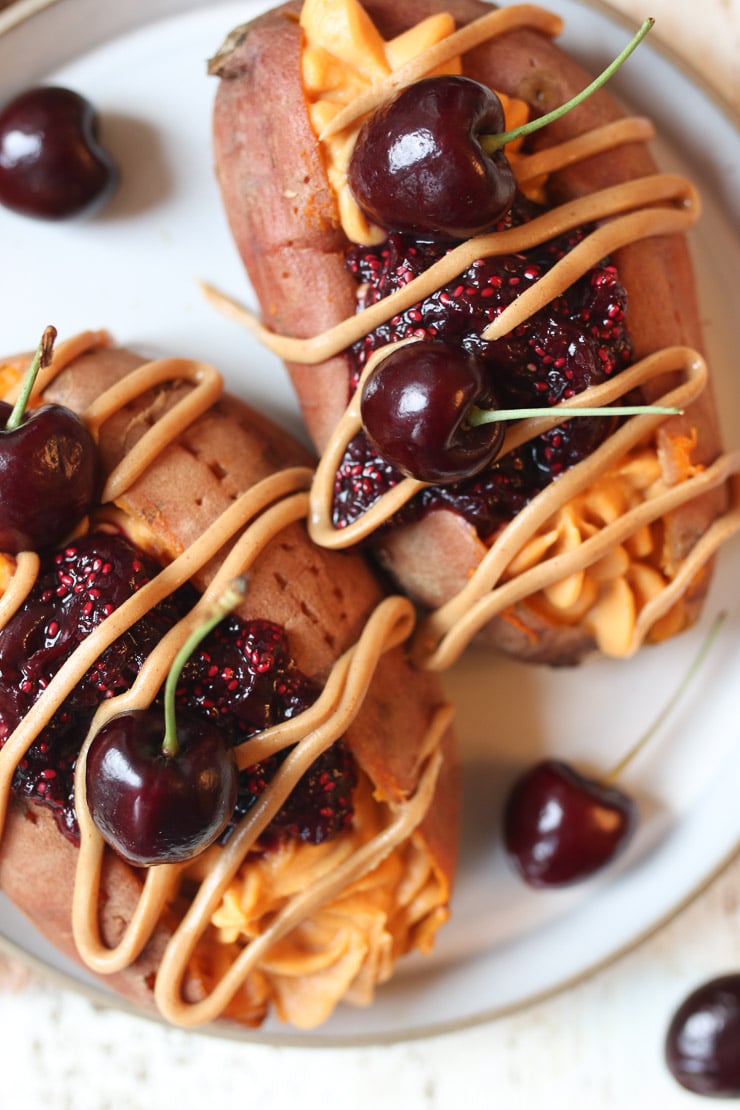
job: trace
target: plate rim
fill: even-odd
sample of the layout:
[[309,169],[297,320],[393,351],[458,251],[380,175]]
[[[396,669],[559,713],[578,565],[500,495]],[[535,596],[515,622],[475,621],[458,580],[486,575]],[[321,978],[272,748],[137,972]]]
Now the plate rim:
[[[533,992],[513,1003],[505,1004],[464,1017],[391,1032],[355,1033],[346,1035],[296,1030],[289,1026],[274,1033],[218,1021],[202,1026],[181,1031],[218,1040],[227,1040],[271,1047],[329,1049],[382,1047],[416,1042],[438,1037],[446,1037],[519,1014],[559,996],[590,980],[640,948],[677,918],[718,880],[740,855],[740,838],[700,883],[648,927],[602,958],[548,988]],[[12,959],[35,975],[41,983],[55,986],[110,1012],[120,1013],[149,1022],[163,1029],[178,1029],[156,1012],[138,1007],[122,997],[106,992],[103,987],[82,981],[26,951],[0,933],[0,954]]]
[[[426,1024],[422,1027],[364,1034],[318,1034],[309,1032],[264,1032],[219,1023],[193,1030],[201,1035],[277,1046],[316,1047],[331,1048],[395,1044],[448,1034],[475,1027],[521,1011],[557,995],[592,977],[633,951],[662,929],[707,889],[727,868],[740,852],[740,836],[719,861],[691,890],[645,928],[602,957],[549,987],[531,992],[521,999],[461,1018]],[[71,974],[51,966],[0,933],[0,951],[12,957],[46,979],[87,998],[97,1005],[144,1019],[169,1028],[169,1024],[156,1014],[145,1011],[95,985],[76,980]],[[664,42],[651,42],[651,47],[699,91],[709,98],[735,129],[740,126],[740,114],[683,59]],[[0,37],[58,4],[61,0],[18,0],[0,14]],[[604,0],[573,0],[578,4],[601,13],[614,24],[627,27],[634,26],[634,21]],[[205,6],[207,0],[197,0],[196,6]]]
[[[714,87],[707,80],[694,66],[665,40],[653,37],[650,43],[651,47],[715,103],[736,129],[740,130],[740,111]],[[0,38],[10,31],[65,0],[11,0],[10,4],[0,12]],[[614,22],[633,31],[640,22],[616,8],[606,0],[576,0],[583,6],[601,12]]]

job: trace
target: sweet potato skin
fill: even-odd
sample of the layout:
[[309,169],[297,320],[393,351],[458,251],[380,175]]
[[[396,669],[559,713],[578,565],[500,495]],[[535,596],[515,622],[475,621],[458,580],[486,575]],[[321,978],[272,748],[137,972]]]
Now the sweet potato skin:
[[[76,848],[61,835],[50,812],[30,804],[14,801],[9,810],[0,851],[0,888],[36,929],[70,960],[81,963],[72,932],[71,903],[77,856]],[[106,858],[100,917],[101,935],[106,943],[113,946],[119,941],[142,888],[142,880],[134,871],[111,853]],[[132,1003],[148,1010],[153,1008],[152,987],[163,950],[172,931],[172,921],[164,921],[133,967],[105,978],[106,985]],[[196,996],[203,993],[202,984],[193,980],[190,985]]]
[[[344,264],[345,243],[309,120],[299,73],[301,37],[298,0],[282,6],[235,32],[212,62],[211,71],[220,78],[212,120],[215,166],[232,234],[269,328],[303,338],[330,328],[355,311],[354,288]],[[702,351],[702,337],[690,257],[684,235],[668,235],[635,242],[615,253],[614,259],[628,294],[629,327],[636,359],[670,345],[684,345]],[[445,522],[426,520],[381,537],[376,550],[382,564],[406,592],[422,605],[433,607],[457,593],[485,550],[471,528],[454,514],[442,512]],[[590,76],[551,39],[535,30],[516,29],[473,50],[462,59],[465,73],[500,91],[527,101],[536,116],[562,103],[588,83]],[[595,646],[585,628],[556,626],[520,604],[513,623],[495,619],[480,633],[480,639],[523,659],[555,663],[574,663]],[[339,356],[319,366],[288,365],[306,424],[319,450],[324,447],[347,402],[349,375],[348,362]],[[590,159],[552,176],[549,187],[553,201],[567,200],[606,186],[657,172],[648,146],[635,142]],[[666,543],[676,561],[686,554],[726,503],[721,489],[675,512],[665,521]],[[624,115],[623,107],[604,88],[540,134],[539,146],[556,143]],[[707,389],[684,417],[673,418],[671,430],[681,435],[692,427],[698,432],[694,462],[702,466],[716,458],[721,446],[712,392]],[[364,6],[384,36],[391,37],[438,9],[435,0],[413,0],[401,6],[388,0],[367,0]],[[455,0],[445,6],[462,25],[491,10],[482,0]],[[703,574],[687,600],[687,614],[698,613],[711,576]],[[645,395],[649,401],[670,384],[667,378],[653,383]],[[445,546],[435,549],[432,536],[444,534]]]
[[[355,291],[345,269],[346,241],[338,220],[334,198],[326,178],[323,161],[307,116],[300,74],[301,31],[297,21],[301,3],[289,3],[247,25],[225,57],[212,60],[211,72],[221,77],[215,101],[213,127],[214,162],[233,239],[247,269],[267,325],[273,330],[305,338],[323,331],[356,312]],[[321,450],[346,405],[349,376],[346,359],[341,355],[316,367],[288,366],[297,389],[306,426]],[[275,103],[274,109],[254,111],[266,88],[271,88]]]
[[[244,491],[282,467],[311,465],[311,454],[250,407],[226,395],[157,458],[117,503],[140,536],[149,531],[151,548],[164,560],[173,558]],[[367,619],[385,592],[362,556],[326,553],[312,545],[301,522],[285,529],[258,560],[250,574],[250,590],[241,610],[242,617],[266,617],[284,625],[297,666],[306,674],[323,682],[337,657],[357,640]],[[403,646],[383,656],[360,713],[345,738],[356,759],[384,797],[399,802],[413,794],[424,762],[423,739],[433,711],[445,701],[434,679],[415,668]],[[0,888],[50,942],[71,959],[79,960],[72,933],[71,912],[77,850],[59,831],[49,810],[13,799],[0,845]],[[48,388],[43,397],[81,411],[105,389],[146,360],[129,351],[103,344],[77,358]],[[458,773],[453,735],[448,731],[443,742],[444,764],[431,809],[419,831],[440,873],[452,884],[457,859],[459,816]],[[105,942],[115,945],[132,913],[142,887],[143,875],[107,851],[100,907],[101,932]],[[101,428],[100,453],[106,474],[147,428],[142,413],[162,412],[177,400],[178,389],[157,389],[114,416]],[[114,991],[138,1006],[153,1009],[153,985],[162,952],[177,923],[180,910],[174,906],[134,965],[104,980]],[[185,986],[188,997],[194,1001],[205,994],[204,979],[196,963]],[[203,589],[216,568],[210,565],[196,583]]]

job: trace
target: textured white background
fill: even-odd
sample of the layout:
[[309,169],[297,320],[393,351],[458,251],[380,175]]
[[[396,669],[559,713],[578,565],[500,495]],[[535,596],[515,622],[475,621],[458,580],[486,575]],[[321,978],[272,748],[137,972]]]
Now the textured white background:
[[[27,977],[17,968],[4,969],[5,989],[0,992],[0,1107],[4,1110],[107,1110],[136,1110],[155,1107],[189,1110],[206,1104],[300,1110],[324,1110],[329,1105],[350,1105],[355,1109],[437,1110],[471,1105],[509,1110],[590,1106],[636,1110],[668,1109],[701,1105],[672,1081],[662,1063],[662,1039],[671,1012],[688,991],[711,975],[740,967],[740,863],[738,859],[693,903],[651,939],[587,981],[521,1013],[471,1030],[391,1047],[328,1050],[264,1047],[189,1035],[116,1012],[100,1011],[76,994]],[[740,0],[613,0],[612,6],[638,22],[650,14],[658,18],[655,33],[736,111],[740,113]]]

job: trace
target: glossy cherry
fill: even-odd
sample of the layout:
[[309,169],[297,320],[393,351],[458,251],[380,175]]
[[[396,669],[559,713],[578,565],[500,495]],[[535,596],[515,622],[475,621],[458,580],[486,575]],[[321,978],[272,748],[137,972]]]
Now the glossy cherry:
[[167,755],[163,749],[164,715],[160,709],[134,711],[114,717],[98,732],[88,751],[86,773],[87,801],[93,820],[106,841],[128,862],[142,866],[187,860],[212,843],[227,824],[235,805],[238,786],[238,772],[234,754],[217,727],[198,717],[178,713],[178,752]]
[[463,239],[488,230],[512,205],[516,192],[516,179],[503,149],[507,144],[543,128],[581,103],[610,78],[647,34],[655,21],[648,19],[614,61],[581,92],[549,113],[510,131],[504,130],[504,114],[500,99],[489,88],[467,77],[452,75],[431,76],[411,84],[369,116],[360,129],[348,170],[348,183],[358,205],[372,221],[384,229],[409,233],[425,239]]
[[672,697],[638,739],[608,774],[600,778],[587,776],[563,761],[548,759],[535,764],[518,778],[507,796],[503,817],[503,840],[510,862],[525,882],[534,887],[555,887],[568,885],[587,878],[617,858],[627,846],[638,826],[638,807],[632,797],[613,784],[624,769],[647,744],[665,721],[699,670],[727,615],[721,612],[716,618]]
[[434,238],[463,239],[488,228],[511,206],[516,192],[515,178],[502,148],[488,155],[479,143],[479,135],[502,132],[505,123],[500,99],[484,85],[462,76],[429,77],[409,86],[367,118],[360,131],[349,166],[348,181],[356,202],[366,215],[381,227]]
[[561,761],[545,760],[528,769],[516,782],[508,797],[504,813],[504,841],[509,858],[523,879],[532,887],[552,887],[568,885],[587,878],[616,858],[627,846],[637,826],[638,815],[635,801],[617,788],[588,777]]
[[[493,462],[502,447],[505,422],[543,415],[547,407],[503,409],[498,407],[484,364],[478,357],[464,348],[438,340],[401,344],[389,352],[368,374],[362,386],[360,407],[363,426],[370,442],[381,456],[405,475],[427,483],[441,485],[473,477]],[[632,415],[646,411],[677,413],[676,409],[654,406],[633,405],[604,408],[561,408],[562,417],[582,417]]]
[[500,449],[504,434],[502,423],[492,423],[473,428],[467,421],[471,413],[477,407],[493,408],[495,404],[482,363],[462,348],[436,341],[405,344],[391,351],[367,377],[361,393],[361,416],[366,433],[378,452],[404,474],[425,482],[442,484],[471,476],[490,464]]
[[679,1006],[670,1022],[665,1041],[665,1057],[668,1068],[679,1084],[695,1094],[726,1098],[740,1098],[740,974],[734,973],[717,977],[697,988]]
[[87,753],[85,771],[87,803],[93,821],[106,842],[125,859],[135,865],[146,866],[188,860],[209,846],[226,826],[235,808],[239,786],[239,771],[234,751],[224,732],[211,721],[185,712],[175,713],[175,693],[186,662],[198,645],[240,601],[246,589],[246,580],[238,579],[224,592],[202,623],[188,636],[172,662],[165,685],[163,709],[156,706],[126,711],[110,718],[92,738]]
[[96,111],[88,100],[75,91],[57,86],[43,86],[25,91],[6,104],[0,115],[0,204],[19,213],[33,217],[57,220],[88,214],[104,203],[115,186],[118,176],[114,162],[99,142]]
[[15,407],[0,401],[0,550],[13,554],[24,550],[45,548],[62,540],[88,511],[95,497],[97,473],[97,449],[92,436],[82,418],[62,405],[48,404],[26,411],[25,402],[39,369],[50,360],[55,330],[48,328]]

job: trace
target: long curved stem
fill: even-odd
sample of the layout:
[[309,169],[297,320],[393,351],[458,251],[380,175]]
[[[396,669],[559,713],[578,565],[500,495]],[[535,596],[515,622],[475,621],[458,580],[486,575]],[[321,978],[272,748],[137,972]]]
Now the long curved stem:
[[478,140],[484,152],[490,155],[510,142],[533,133],[561,117],[584,101],[611,78],[645,37],[654,24],[654,18],[647,18],[634,37],[605,70],[580,92],[562,105],[543,116],[512,129],[500,133],[479,136]]
[[50,325],[45,329],[31,364],[26,374],[22,389],[4,427],[6,431],[12,431],[19,427],[22,422],[36,379],[41,369],[45,368],[50,363],[57,334],[56,329]]
[[576,408],[564,406],[503,409],[493,409],[489,410],[473,407],[467,418],[467,424],[474,427],[490,423],[509,421],[555,415],[565,418],[579,417],[637,415],[648,413],[655,414],[675,415],[680,414],[682,410],[672,407],[645,405],[615,406],[585,407]]
[[604,778],[604,782],[614,782],[628,764],[644,747],[663,724],[689,686],[690,682],[695,677],[715,640],[727,616],[726,612],[721,612],[717,617],[710,628],[697,654],[682,679],[677,691],[656,717],[652,723],[636,742]]

